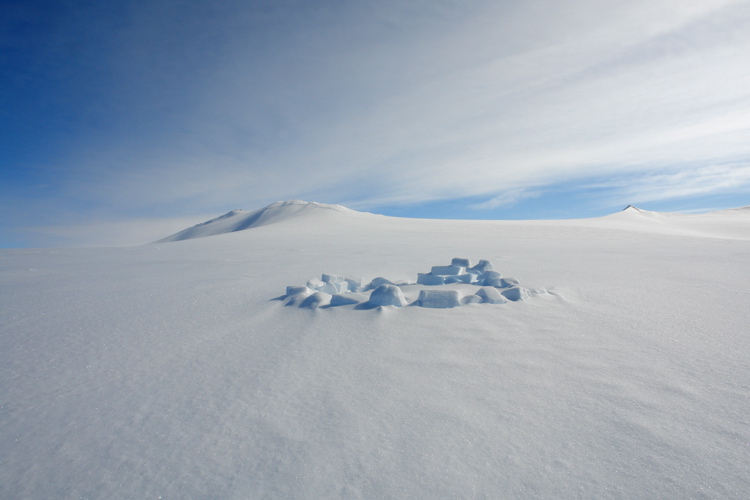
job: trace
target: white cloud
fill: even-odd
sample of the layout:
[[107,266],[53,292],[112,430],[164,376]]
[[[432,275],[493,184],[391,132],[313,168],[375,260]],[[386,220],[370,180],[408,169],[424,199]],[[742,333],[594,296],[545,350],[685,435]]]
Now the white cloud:
[[512,206],[525,199],[534,198],[540,196],[541,193],[535,192],[530,192],[522,190],[510,190],[481,203],[471,205],[469,208],[477,210],[488,210],[503,207]]
[[[544,187],[604,176],[639,179],[662,175],[671,187],[661,196],[682,196],[705,191],[692,175],[723,164],[724,176],[741,179],[750,153],[750,6],[745,0],[608,1],[446,2],[379,2],[367,7],[350,3],[341,11],[322,7],[292,13],[279,6],[262,14],[235,2],[217,18],[195,25],[195,40],[181,40],[185,28],[164,26],[166,44],[158,44],[162,28],[145,14],[127,36],[113,42],[115,52],[128,58],[111,57],[119,104],[115,130],[77,137],[68,156],[59,158],[61,204],[71,199],[91,203],[112,214],[142,206],[142,213],[185,213],[187,206],[200,213],[239,206],[251,209],[279,199],[299,198],[344,203],[361,209],[470,197],[490,198],[483,206],[501,206]],[[161,6],[158,19],[170,19],[168,7]],[[167,84],[146,93],[153,81]],[[716,178],[709,189],[724,189]]]
[[715,165],[693,168],[686,168],[678,171],[633,177],[608,183],[601,183],[591,187],[612,189],[618,197],[631,203],[639,203],[707,195],[725,192],[733,192],[750,189],[750,164],[740,164],[736,165]]

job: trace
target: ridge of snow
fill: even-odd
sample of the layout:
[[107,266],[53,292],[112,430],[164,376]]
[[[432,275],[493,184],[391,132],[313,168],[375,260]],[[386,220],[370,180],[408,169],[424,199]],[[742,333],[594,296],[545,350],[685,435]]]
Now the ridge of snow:
[[708,212],[708,214],[750,214],[750,205],[745,206],[719,210]]

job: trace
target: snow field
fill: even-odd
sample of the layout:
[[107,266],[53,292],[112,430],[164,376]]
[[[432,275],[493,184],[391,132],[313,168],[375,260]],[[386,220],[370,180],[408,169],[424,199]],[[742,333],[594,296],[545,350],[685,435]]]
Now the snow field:
[[[289,219],[229,234],[134,248],[0,250],[0,499],[160,498],[445,498],[750,499],[750,363],[750,288],[750,212],[678,217],[629,212],[587,221],[417,221],[305,208]],[[457,290],[464,299],[498,298],[505,289],[458,282],[436,287],[409,283],[426,263],[450,263],[453,255],[485,257],[531,290],[544,285],[550,292],[519,303],[441,308],[378,306],[372,312],[357,310],[379,285],[397,285],[409,303],[418,300],[421,290]],[[371,289],[331,296],[357,300],[352,306],[306,309],[271,300],[288,284],[321,273],[388,277]]]

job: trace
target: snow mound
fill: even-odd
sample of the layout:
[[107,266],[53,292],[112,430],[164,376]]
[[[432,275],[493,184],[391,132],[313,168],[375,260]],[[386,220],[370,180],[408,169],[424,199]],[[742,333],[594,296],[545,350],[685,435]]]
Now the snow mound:
[[340,205],[327,204],[297,200],[279,201],[258,210],[250,212],[239,209],[233,210],[221,216],[196,225],[157,241],[154,243],[163,243],[200,238],[245,230],[314,214],[329,211],[339,213],[346,213],[353,214],[357,212]]
[[502,304],[507,302],[508,300],[499,290],[493,287],[482,287],[475,295],[479,297],[483,303],[498,304]]
[[315,309],[319,307],[329,305],[331,301],[332,296],[330,294],[323,292],[316,292],[309,296],[301,302],[300,307],[304,308]]
[[454,258],[449,266],[432,266],[430,273],[418,273],[417,282],[397,283],[383,277],[377,277],[365,286],[362,278],[331,274],[323,274],[320,279],[311,277],[306,286],[288,286],[285,295],[279,298],[286,304],[311,309],[338,307],[351,305],[358,309],[371,309],[391,306],[402,307],[409,305],[426,308],[446,309],[471,304],[502,304],[529,300],[532,296],[546,294],[543,288],[532,291],[520,286],[520,282],[513,278],[503,278],[500,272],[494,271],[492,263],[483,259],[473,268],[469,259]]
[[402,291],[398,286],[390,284],[383,284],[374,289],[371,295],[370,294],[369,304],[375,307],[380,306],[391,306],[402,307],[408,304]]

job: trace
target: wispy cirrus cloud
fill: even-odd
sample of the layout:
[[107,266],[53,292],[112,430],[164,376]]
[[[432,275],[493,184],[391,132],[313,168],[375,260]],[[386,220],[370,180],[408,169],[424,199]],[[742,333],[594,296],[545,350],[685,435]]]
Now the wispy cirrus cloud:
[[632,203],[638,203],[707,195],[718,192],[744,190],[750,189],[750,162],[741,164],[719,165],[702,166],[690,169],[683,169],[665,173],[643,174],[636,177],[631,176],[591,185],[590,188],[608,190],[623,199],[632,200]]

